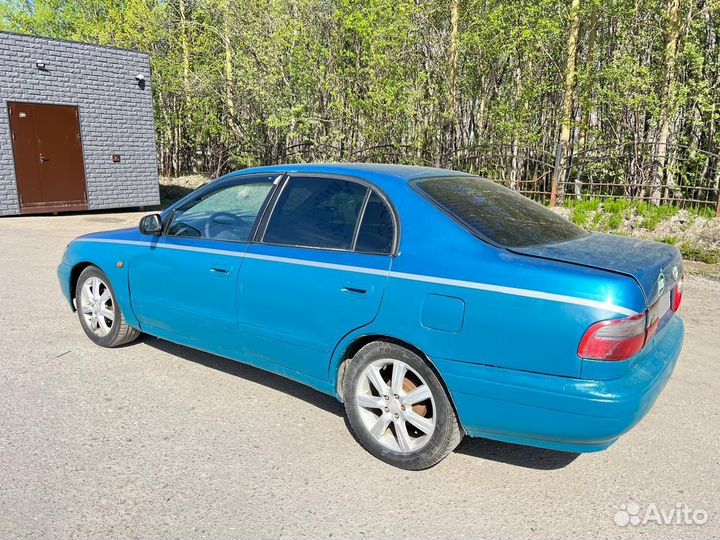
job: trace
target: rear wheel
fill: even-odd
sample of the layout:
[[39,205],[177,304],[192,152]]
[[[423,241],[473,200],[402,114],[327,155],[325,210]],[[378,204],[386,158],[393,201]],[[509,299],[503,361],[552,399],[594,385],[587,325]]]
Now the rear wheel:
[[385,342],[374,342],[363,347],[350,362],[343,384],[343,392],[346,412],[353,434],[366,450],[383,461],[401,468],[415,470],[429,468],[442,460],[457,446],[462,438],[461,429],[452,406],[442,385],[433,371],[420,357],[411,351],[396,344]]
[[81,272],[76,285],[76,308],[81,325],[87,336],[96,344],[105,347],[116,347],[133,341],[140,335],[139,331],[127,325],[121,310],[115,299],[115,294],[109,279],[100,269],[94,266],[89,266]]

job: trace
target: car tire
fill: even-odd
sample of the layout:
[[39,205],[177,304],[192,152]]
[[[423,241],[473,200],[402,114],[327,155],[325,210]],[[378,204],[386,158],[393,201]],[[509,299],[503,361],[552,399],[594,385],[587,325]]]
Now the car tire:
[[115,292],[110,281],[104,272],[95,266],[88,266],[81,273],[77,281],[75,291],[75,304],[81,325],[87,336],[97,345],[108,348],[117,347],[131,342],[139,337],[140,331],[128,325],[120,307],[116,300]]
[[392,342],[373,342],[361,348],[349,362],[343,381],[343,396],[349,426],[356,440],[372,455],[393,466],[410,470],[422,470],[436,465],[457,447],[463,436],[462,429],[443,385],[431,367],[421,357],[409,350]]

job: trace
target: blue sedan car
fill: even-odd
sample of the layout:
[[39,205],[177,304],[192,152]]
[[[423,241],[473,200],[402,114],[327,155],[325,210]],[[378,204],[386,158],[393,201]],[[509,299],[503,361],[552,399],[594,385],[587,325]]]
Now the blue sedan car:
[[143,217],[138,228],[95,233],[77,238],[68,247],[58,270],[61,288],[89,338],[102,347],[115,347],[132,341],[142,332],[246,363],[293,379],[343,400],[353,435],[371,454],[395,466],[410,469],[428,468],[443,459],[467,435],[573,452],[604,450],[643,418],[670,377],[683,343],[684,325],[676,314],[682,298],[683,268],[679,251],[672,246],[606,234],[589,234],[545,208],[493,182],[468,174],[431,168],[385,165],[332,164],[271,166],[232,173],[202,187],[161,213]]

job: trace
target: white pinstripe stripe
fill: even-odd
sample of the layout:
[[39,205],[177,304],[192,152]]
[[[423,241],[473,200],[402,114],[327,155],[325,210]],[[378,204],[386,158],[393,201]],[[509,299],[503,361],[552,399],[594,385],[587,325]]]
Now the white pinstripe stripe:
[[105,239],[95,238],[80,238],[75,241],[131,245],[150,246],[157,248],[206,253],[276,262],[374,275],[386,275],[392,278],[436,284],[458,287],[550,301],[584,306],[613,312],[628,316],[638,315],[636,311],[610,303],[541,291],[503,286],[484,283],[432,276],[375,269],[346,265],[259,254],[245,254],[229,250],[176,245],[143,241]]

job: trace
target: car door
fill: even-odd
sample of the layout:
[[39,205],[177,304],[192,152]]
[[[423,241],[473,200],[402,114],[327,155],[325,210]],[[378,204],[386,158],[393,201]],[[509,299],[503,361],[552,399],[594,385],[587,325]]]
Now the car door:
[[378,312],[396,243],[396,218],[385,198],[376,188],[357,180],[317,175],[295,175],[286,178],[256,235],[256,241],[247,250],[239,285],[239,321],[249,352],[260,362],[270,361],[322,381],[327,380],[329,360],[335,345],[349,332],[370,323]]
[[236,333],[237,319],[237,280],[244,254],[255,227],[255,221],[279,176],[275,175],[257,175],[224,181],[190,198],[173,211],[161,237],[148,237],[150,244],[131,260],[129,271],[132,308],[144,330],[156,335],[219,353],[242,354],[241,343]]

